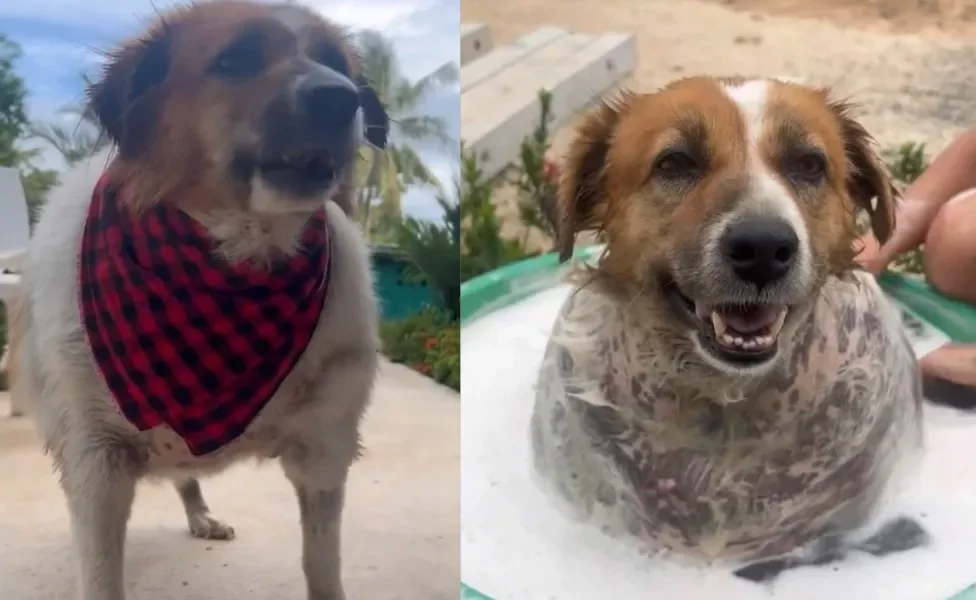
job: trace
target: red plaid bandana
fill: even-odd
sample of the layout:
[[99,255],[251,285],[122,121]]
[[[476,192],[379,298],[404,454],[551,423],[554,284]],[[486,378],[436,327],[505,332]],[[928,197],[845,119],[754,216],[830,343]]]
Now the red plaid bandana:
[[125,417],[142,432],[166,424],[182,437],[195,457],[214,452],[239,437],[268,402],[303,353],[318,322],[327,292],[330,264],[329,239],[323,210],[311,219],[303,237],[303,253],[267,272],[247,264],[229,265],[215,256],[210,237],[200,224],[179,209],[159,204],[134,219],[118,202],[114,188],[104,175],[95,189],[82,241],[79,280],[81,315],[96,364]]

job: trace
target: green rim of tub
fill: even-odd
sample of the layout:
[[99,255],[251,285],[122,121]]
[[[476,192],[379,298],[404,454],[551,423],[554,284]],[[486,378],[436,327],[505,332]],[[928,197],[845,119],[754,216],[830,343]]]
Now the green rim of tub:
[[[470,322],[478,317],[518,303],[528,297],[559,284],[571,263],[561,264],[555,252],[513,263],[481,275],[461,284],[461,317],[462,325]],[[963,343],[976,343],[976,308],[942,296],[923,281],[914,277],[887,272],[878,279],[885,292],[917,316],[940,330],[953,341]],[[592,262],[598,258],[604,247],[597,245],[576,249],[574,261]],[[495,600],[465,582],[461,582],[460,600]],[[976,583],[975,583],[947,600],[976,600]]]

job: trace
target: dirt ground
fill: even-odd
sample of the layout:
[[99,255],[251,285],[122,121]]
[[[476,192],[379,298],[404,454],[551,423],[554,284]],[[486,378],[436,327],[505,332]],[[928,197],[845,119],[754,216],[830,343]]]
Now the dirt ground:
[[[848,97],[861,105],[860,120],[884,148],[907,141],[925,142],[930,152],[936,152],[976,118],[976,0],[690,0],[461,0],[462,21],[489,24],[496,47],[546,24],[584,33],[633,32],[638,39],[638,67],[632,80],[624,83],[639,90],[653,89],[679,77],[695,74],[801,77],[811,84],[830,86],[838,96]],[[513,190],[502,187],[495,198],[509,234],[519,231]],[[558,156],[565,149],[569,131],[564,127],[554,138],[553,151]],[[535,244],[545,245],[544,239],[533,237]]]
[[855,27],[890,33],[917,33],[935,35],[971,36],[976,29],[976,1],[969,0],[746,0],[712,0],[717,3],[737,10],[765,14],[821,19],[847,27]]

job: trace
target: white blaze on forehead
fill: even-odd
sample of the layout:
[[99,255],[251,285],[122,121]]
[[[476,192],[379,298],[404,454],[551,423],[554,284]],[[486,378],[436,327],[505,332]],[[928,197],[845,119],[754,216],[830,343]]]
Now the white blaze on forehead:
[[298,6],[284,5],[276,8],[274,11],[275,18],[287,29],[297,36],[314,24],[315,20],[311,14],[305,9]]
[[[299,55],[311,67],[315,69],[323,68],[307,57],[310,50],[309,40],[313,28],[320,23],[314,15],[302,7],[295,5],[279,5],[274,9],[273,13],[277,21],[293,35]],[[308,73],[296,75],[291,82],[291,92],[289,96],[293,103],[297,98],[297,90],[301,88],[308,77]]]
[[728,222],[743,213],[755,215],[778,216],[791,225],[799,240],[798,268],[809,270],[809,237],[804,220],[792,192],[765,162],[761,154],[760,142],[766,126],[770,97],[774,90],[774,83],[768,80],[750,80],[737,85],[726,84],[723,89],[726,94],[738,108],[745,131],[745,141],[748,152],[748,167],[752,184],[751,191],[733,214],[729,215]]
[[725,85],[724,89],[729,98],[736,104],[743,119],[745,130],[746,140],[749,145],[750,152],[755,148],[762,130],[770,88],[770,83],[765,80],[754,80],[735,85]]
[[307,10],[299,6],[286,5],[282,5],[275,8],[274,15],[280,24],[294,36],[299,53],[304,56],[309,50],[309,43],[310,35],[313,29],[319,22],[315,16]]

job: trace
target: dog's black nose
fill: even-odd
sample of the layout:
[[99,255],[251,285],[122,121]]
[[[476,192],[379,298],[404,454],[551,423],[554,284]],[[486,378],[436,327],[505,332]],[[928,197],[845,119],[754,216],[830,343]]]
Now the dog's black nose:
[[340,133],[344,131],[351,125],[360,106],[360,98],[357,90],[346,86],[325,84],[306,87],[301,93],[301,101],[308,117],[311,126],[324,129],[326,133]]
[[727,263],[738,277],[761,288],[782,278],[791,268],[798,250],[799,240],[795,231],[790,224],[779,218],[762,217],[743,220],[729,227],[720,241],[721,251]]

